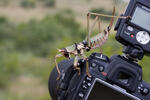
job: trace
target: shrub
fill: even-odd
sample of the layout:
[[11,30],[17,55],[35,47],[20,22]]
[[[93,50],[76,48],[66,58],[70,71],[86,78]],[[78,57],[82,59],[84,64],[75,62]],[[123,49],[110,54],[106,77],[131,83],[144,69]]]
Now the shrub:
[[36,6],[36,2],[33,0],[22,0],[21,2],[21,6],[24,8],[34,8]]
[[37,0],[43,3],[42,4],[46,7],[53,7],[51,8],[55,7],[56,1],[57,0]]
[[10,1],[11,0],[0,0],[0,5],[3,6],[8,6]]
[[0,81],[1,79],[0,84],[0,88],[4,88],[7,87],[7,86],[11,80],[13,80],[14,77],[19,74],[19,68],[18,63],[19,65],[18,61],[19,61],[18,57],[18,53],[16,52],[12,52],[8,50],[8,47],[0,46],[0,50],[1,54],[0,59]]
[[15,24],[10,22],[10,21],[7,20],[7,18],[1,16],[0,19],[0,41],[3,41],[7,39],[11,40],[14,36],[15,30],[16,29]]
[[2,16],[0,16],[0,24],[3,23],[7,22],[7,18]]
[[47,7],[55,7],[55,0],[44,0],[44,5]]

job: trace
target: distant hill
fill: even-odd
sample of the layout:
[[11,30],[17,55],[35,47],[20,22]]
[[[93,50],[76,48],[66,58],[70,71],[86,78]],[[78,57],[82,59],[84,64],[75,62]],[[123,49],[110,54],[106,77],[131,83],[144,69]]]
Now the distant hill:
[[[88,12],[93,8],[103,8],[107,10],[111,10],[113,7],[114,6],[113,1],[117,1],[115,0],[0,0],[0,16],[5,16],[12,20],[13,21],[26,21],[30,19],[41,18],[48,15],[52,15],[64,9],[68,9],[74,11],[77,17],[77,20],[81,22],[82,23],[84,23],[87,12]],[[124,10],[123,9],[122,5],[124,5],[124,3],[117,5],[115,5],[118,12],[120,13]],[[48,3],[51,1],[55,1],[54,7],[52,6],[44,6],[43,1],[44,3],[44,1]],[[26,1],[25,3],[27,7],[26,8],[22,7],[22,1]],[[122,7],[122,11],[120,11],[120,6]],[[2,4],[3,3],[5,4]]]

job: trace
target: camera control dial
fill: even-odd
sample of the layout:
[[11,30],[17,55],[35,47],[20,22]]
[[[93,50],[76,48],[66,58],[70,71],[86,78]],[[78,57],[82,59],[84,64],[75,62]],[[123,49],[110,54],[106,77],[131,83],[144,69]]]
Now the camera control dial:
[[136,34],[136,38],[139,43],[144,45],[148,43],[149,43],[150,39],[150,38],[149,34],[145,31],[140,31]]

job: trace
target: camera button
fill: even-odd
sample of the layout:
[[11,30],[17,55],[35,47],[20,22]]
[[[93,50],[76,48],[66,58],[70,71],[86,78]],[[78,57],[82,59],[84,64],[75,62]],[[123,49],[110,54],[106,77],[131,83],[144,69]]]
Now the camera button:
[[86,84],[83,84],[82,87],[83,89],[87,89],[88,88]]
[[129,26],[128,25],[127,29],[132,32],[134,30],[133,27]]
[[90,87],[91,85],[91,83],[87,83],[87,86]]
[[144,95],[148,95],[149,91],[149,89],[147,88],[143,88],[141,91],[142,94]]
[[86,84],[86,81],[84,79],[83,84]]
[[88,77],[87,75],[86,80],[87,81],[91,82],[92,81],[92,77]]
[[134,38],[134,35],[132,34],[129,36],[132,38]]
[[95,68],[97,65],[94,61],[91,65],[92,68]]
[[139,85],[138,89],[141,90],[141,87]]
[[101,73],[102,72],[104,71],[104,67],[103,66],[99,66],[98,69]]
[[78,95],[80,98],[84,98],[84,93],[83,92],[79,92]]

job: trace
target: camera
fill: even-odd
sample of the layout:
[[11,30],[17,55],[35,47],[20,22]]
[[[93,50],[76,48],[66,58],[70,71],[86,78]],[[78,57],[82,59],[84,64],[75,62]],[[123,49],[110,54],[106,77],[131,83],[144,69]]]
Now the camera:
[[58,65],[62,74],[60,79],[56,81],[58,74],[56,68],[53,69],[50,76],[48,86],[49,84],[49,91],[51,96],[53,100],[113,100],[111,99],[118,100],[150,100],[150,85],[142,79],[142,67],[137,62],[142,59],[144,55],[148,55],[150,52],[150,22],[149,24],[150,16],[150,0],[131,0],[125,12],[122,16],[132,16],[127,19],[118,19],[115,28],[117,32],[116,36],[116,40],[124,45],[123,55],[114,55],[110,58],[105,55],[101,53],[92,53],[88,58],[89,73],[90,73],[92,77],[88,77],[86,73],[86,64],[85,60],[81,59],[79,60],[78,65],[81,69],[80,75],[73,67],[73,63],[74,59],[67,60],[61,61]]

